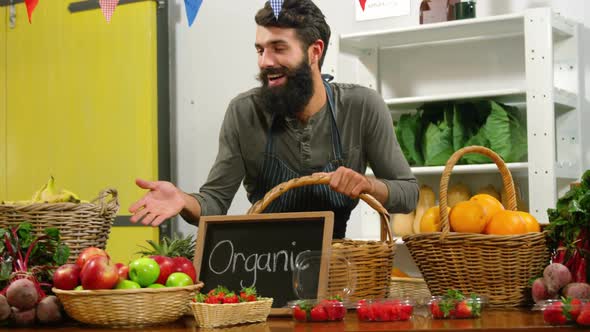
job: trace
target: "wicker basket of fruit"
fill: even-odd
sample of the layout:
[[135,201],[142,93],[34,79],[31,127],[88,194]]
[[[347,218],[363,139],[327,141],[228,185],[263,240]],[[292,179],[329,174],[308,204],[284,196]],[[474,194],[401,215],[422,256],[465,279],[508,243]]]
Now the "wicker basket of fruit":
[[[328,279],[327,295],[341,294],[342,284],[347,282],[350,275],[356,275],[356,285],[354,293],[347,297],[346,301],[355,301],[365,298],[385,298],[389,290],[389,279],[395,251],[395,245],[392,234],[390,220],[390,215],[378,200],[367,194],[362,194],[358,197],[377,211],[380,217],[380,240],[376,241],[351,240],[345,239],[332,241],[332,252],[337,256],[346,258],[352,265],[351,272],[346,269],[338,268],[337,264],[330,264],[330,270]],[[290,190],[309,185],[324,185],[329,191],[330,176],[317,174],[293,179],[276,186],[250,208],[248,214],[262,213],[274,200]]]
[[128,289],[84,290],[61,290],[53,287],[53,291],[61,302],[67,314],[75,320],[92,325],[99,325],[109,327],[134,327],[160,324],[175,321],[185,314],[187,306],[198,290],[203,287],[203,282],[188,286],[178,287]]
[[[467,293],[475,293],[487,297],[490,306],[509,307],[523,305],[530,301],[527,291],[531,279],[541,274],[549,259],[545,233],[537,231],[529,232],[526,221],[522,213],[516,210],[516,201],[514,183],[510,172],[501,158],[490,149],[479,146],[470,146],[456,151],[447,162],[440,181],[440,219],[443,231],[405,236],[403,239],[420,270],[432,295],[443,295],[447,289],[455,289]],[[499,169],[508,198],[507,207],[500,206],[496,212],[488,214],[488,210],[475,201],[461,202],[464,214],[457,204],[449,213],[447,209],[447,190],[451,171],[462,156],[468,153],[478,153],[486,156],[493,160]],[[477,225],[479,229],[458,231],[459,225]]]
[[229,291],[224,286],[219,286],[206,294],[197,294],[191,304],[192,311],[194,315],[197,326],[206,328],[210,328],[248,323],[253,323],[266,321],[271,309],[273,298],[258,297],[254,288],[248,288],[244,289],[237,294]]
[[117,190],[110,188],[102,190],[95,199],[89,202],[82,201],[73,193],[67,190],[56,191],[53,176],[47,183],[33,195],[32,200],[22,201],[0,201],[0,228],[8,228],[24,221],[31,223],[37,235],[42,235],[45,228],[58,228],[63,241],[70,249],[70,262],[74,261],[80,252],[85,248],[91,246],[105,249],[113,221],[119,209]]

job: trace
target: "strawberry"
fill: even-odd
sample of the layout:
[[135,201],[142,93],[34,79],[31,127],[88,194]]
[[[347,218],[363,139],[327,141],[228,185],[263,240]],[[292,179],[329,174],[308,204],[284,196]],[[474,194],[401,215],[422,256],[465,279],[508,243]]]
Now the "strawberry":
[[440,308],[437,302],[435,302],[430,304],[430,311],[432,315],[433,318],[438,319],[446,317]]
[[317,305],[312,308],[310,313],[311,321],[324,321],[328,320],[328,316],[323,305]]
[[341,301],[336,299],[333,299],[329,300],[324,300],[320,301],[320,306],[321,304],[324,308],[330,321],[342,320],[344,318],[346,311]]
[[293,309],[293,316],[295,320],[303,322],[307,321],[307,312],[298,305],[296,305]]
[[576,321],[579,325],[586,326],[590,326],[590,306],[586,305],[583,308],[580,313],[577,317]]
[[471,318],[472,316],[472,311],[471,306],[466,302],[468,301],[461,301],[456,304],[455,310],[455,318]]
[[222,303],[216,295],[212,294],[208,296],[207,297],[204,302],[210,304],[218,304]]
[[562,301],[564,304],[564,310],[569,311],[569,317],[567,311],[565,314],[568,319],[568,320],[575,321],[580,314],[582,306],[582,302],[579,299],[575,298],[567,298]]
[[430,310],[432,315],[434,319],[447,318],[454,317],[455,313],[454,302],[451,300],[442,300],[433,302],[430,306]]
[[255,287],[246,287],[248,288],[243,288],[240,292],[240,302],[252,302],[257,300],[257,296]]
[[226,304],[226,303],[230,304],[231,303],[237,303],[239,302],[239,298],[238,297],[234,292],[229,292],[231,293],[226,294],[224,298],[223,299],[222,303]]
[[563,306],[562,302],[556,302],[551,304],[544,310],[543,315],[545,322],[554,325],[562,325],[566,324],[568,320],[566,316],[564,315],[563,311]]

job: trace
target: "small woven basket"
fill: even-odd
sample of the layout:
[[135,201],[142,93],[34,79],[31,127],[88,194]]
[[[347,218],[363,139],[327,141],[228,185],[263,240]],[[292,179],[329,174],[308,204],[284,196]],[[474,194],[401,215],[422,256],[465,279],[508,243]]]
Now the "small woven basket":
[[510,172],[501,158],[490,149],[479,146],[469,146],[456,151],[447,162],[440,181],[440,205],[442,232],[437,232],[411,235],[402,237],[413,259],[417,264],[425,280],[432,295],[443,295],[447,289],[456,289],[466,293],[474,293],[488,298],[490,307],[511,307],[528,304],[529,299],[526,291],[530,279],[542,274],[544,268],[549,262],[549,254],[544,233],[529,233],[521,235],[493,235],[450,232],[447,207],[447,189],[452,168],[465,153],[477,153],[487,156],[493,160],[499,169],[508,198],[507,210],[516,210],[516,199],[514,185]]
[[427,285],[424,279],[420,278],[402,277],[391,277],[390,281],[389,298],[409,298],[415,301],[420,304],[431,297],[431,295]]
[[[395,252],[395,245],[390,226],[390,215],[380,202],[370,195],[362,193],[359,197],[380,214],[380,241],[344,240],[332,240],[332,251],[339,257],[345,257],[351,264],[351,271],[335,266],[337,264],[330,264],[330,270],[327,291],[328,295],[341,293],[344,285],[348,282],[350,275],[356,276],[356,285],[353,294],[348,295],[347,301],[356,301],[369,298],[383,298],[387,296],[389,289],[389,279]],[[270,203],[284,193],[291,189],[307,185],[328,185],[330,181],[330,175],[311,175],[290,180],[276,186],[250,208],[248,214],[262,213]]]
[[145,326],[173,322],[185,314],[190,303],[196,292],[203,287],[203,282],[194,285],[182,287],[128,289],[67,291],[54,288],[52,289],[62,304],[67,314],[74,319],[80,322],[92,325],[99,325],[109,327],[132,327]]
[[42,235],[45,228],[57,228],[60,232],[60,238],[70,249],[69,263],[73,263],[82,250],[91,246],[105,249],[113,221],[119,209],[118,195],[115,189],[110,188],[100,191],[99,196],[89,203],[34,203],[26,205],[0,205],[0,228],[7,228],[17,225],[22,222],[28,222],[32,224],[36,236]]
[[258,301],[236,303],[234,304],[221,304],[191,303],[191,307],[196,321],[197,326],[207,328],[234,325],[248,323],[262,322],[266,320],[270,312],[273,301],[273,298],[258,298]]

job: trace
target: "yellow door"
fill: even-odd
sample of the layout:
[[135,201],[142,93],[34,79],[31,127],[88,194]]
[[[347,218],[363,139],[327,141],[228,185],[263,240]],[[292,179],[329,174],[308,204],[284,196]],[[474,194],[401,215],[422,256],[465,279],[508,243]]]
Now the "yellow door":
[[[0,105],[5,141],[3,164],[4,185],[0,187],[0,199],[28,199],[51,175],[55,176],[57,188],[66,188],[78,193],[84,199],[92,200],[102,188],[113,187],[118,190],[121,207],[119,215],[128,215],[127,207],[143,193],[133,184],[136,177],[156,179],[158,175],[156,1],[147,1],[118,6],[109,25],[99,9],[73,13],[67,9],[72,0],[40,1],[29,25],[24,3],[16,5],[16,23],[14,28],[7,27],[7,7],[2,8],[3,26],[0,33],[7,46],[4,60],[0,54],[0,66],[6,65],[4,74],[0,76],[0,90],[5,90],[5,110]],[[158,240],[158,228],[136,227],[117,227],[112,230],[107,249],[113,260],[127,262],[146,239]]]

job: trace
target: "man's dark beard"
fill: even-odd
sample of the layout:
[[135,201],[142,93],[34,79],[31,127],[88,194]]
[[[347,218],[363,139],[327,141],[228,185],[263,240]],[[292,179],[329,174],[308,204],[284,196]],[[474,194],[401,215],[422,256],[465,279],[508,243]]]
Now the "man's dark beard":
[[[301,63],[295,68],[291,70],[285,67],[277,68],[263,68],[258,76],[258,80],[262,83],[260,94],[264,107],[270,112],[282,117],[294,117],[297,113],[301,113],[310,100],[313,94],[313,85],[310,66],[306,56]],[[286,84],[274,87],[268,87],[268,76],[273,74],[282,74],[286,75]]]

